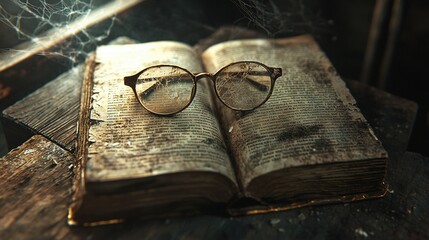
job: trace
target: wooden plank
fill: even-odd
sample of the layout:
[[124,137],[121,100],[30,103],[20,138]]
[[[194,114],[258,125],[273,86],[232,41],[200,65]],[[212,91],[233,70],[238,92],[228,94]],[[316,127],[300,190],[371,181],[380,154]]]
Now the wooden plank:
[[361,76],[360,80],[364,83],[369,84],[371,79],[373,76],[376,69],[377,61],[378,54],[377,47],[381,46],[383,30],[385,23],[389,17],[388,13],[389,7],[391,0],[376,0],[375,2],[370,29],[369,28],[368,42],[366,47]]
[[[2,122],[5,127],[5,134],[10,148],[18,146],[30,136],[37,133],[47,137],[70,151],[74,149],[74,141],[76,134],[76,125],[79,112],[79,102],[83,71],[83,66],[81,65],[63,74],[32,94],[8,108],[3,113],[4,119]],[[22,129],[21,133],[17,133],[17,129]],[[13,128],[13,131],[7,131]]]
[[[14,51],[5,51],[0,53],[0,110],[4,109],[44,84],[67,69],[67,64],[62,64],[58,61],[54,61],[44,56],[40,56],[40,54],[46,54],[50,52],[61,44],[65,43],[68,39],[81,33],[94,25],[99,24],[115,15],[125,11],[131,8],[144,0],[122,0],[120,1],[112,1],[96,9],[89,14],[81,17],[75,20],[65,27],[61,28],[54,28],[47,31],[33,40],[20,44],[12,49]],[[49,56],[54,58],[57,56]],[[44,70],[49,69],[49,71]]]
[[35,136],[18,148],[12,151],[0,160],[0,239],[10,239],[49,238],[56,237],[60,238],[68,233],[69,228],[64,228],[67,215],[68,202],[71,196],[70,188],[71,184],[71,179],[73,174],[72,169],[74,158],[70,153],[62,149],[41,136]]
[[121,224],[93,227],[70,227],[66,225],[67,209],[71,197],[72,173],[70,167],[74,160],[72,155],[41,136],[34,136],[20,147],[12,151],[0,161],[0,239],[78,239],[82,238],[101,239],[110,238],[139,239],[143,238],[160,239],[272,239],[310,239],[314,238],[353,239],[425,239],[429,238],[429,205],[427,205],[429,182],[429,159],[415,153],[408,153],[391,156],[388,174],[389,192],[384,198],[347,204],[340,204],[311,207],[282,212],[235,218],[212,216],[200,216],[181,218],[126,222]]
[[121,1],[112,1],[101,7],[96,9],[89,14],[76,19],[65,27],[61,28],[54,28],[47,31],[33,40],[21,44],[13,48],[17,51],[9,51],[0,53],[0,72],[1,72],[37,54],[48,51],[69,38],[78,34],[82,31],[125,10],[126,10],[143,1],[144,0],[123,0]]
[[[15,148],[21,144],[34,134],[40,134],[68,150],[73,151],[75,147],[76,133],[76,126],[78,118],[80,103],[80,96],[84,69],[83,65],[80,65],[64,73],[52,81],[3,111],[1,120],[4,127],[5,134],[9,149]],[[126,44],[135,43],[134,40],[124,37],[119,37],[108,44]]]
[[[0,110],[4,109],[12,104],[40,87],[60,74],[70,68],[53,59],[43,56],[37,55],[28,59],[1,72],[0,73]],[[51,70],[46,71],[47,67]]]
[[363,114],[373,128],[375,133],[380,139],[386,149],[389,153],[396,152],[400,153],[404,152],[407,148],[417,113],[418,107],[415,102],[399,97],[362,83],[357,81],[348,80],[346,83]]

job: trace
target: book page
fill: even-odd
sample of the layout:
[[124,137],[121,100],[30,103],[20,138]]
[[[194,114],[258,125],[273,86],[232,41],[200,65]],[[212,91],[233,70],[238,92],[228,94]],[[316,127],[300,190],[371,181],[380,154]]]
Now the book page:
[[124,85],[124,77],[132,75],[150,66],[161,64],[168,64],[177,65],[187,69],[191,72],[198,72],[202,70],[199,58],[188,45],[171,42],[156,42],[142,44],[103,46],[98,48],[96,54],[90,119],[88,159],[85,171],[86,181],[95,182],[138,178],[160,174],[190,171],[202,171],[215,172],[225,175],[235,183],[235,178],[217,120],[214,114],[214,106],[209,96],[209,92],[203,82],[198,83],[196,96],[191,104],[183,111],[172,116],[158,116],[149,112],[141,106],[130,87]]
[[226,131],[242,183],[245,187],[254,178],[264,174],[285,168],[327,163],[386,157],[386,153],[361,114],[347,88],[327,59],[310,36],[301,36],[293,38],[272,40],[265,39],[233,41],[215,45],[205,51],[202,56],[206,69],[211,72],[215,72],[223,66],[232,62],[248,60],[261,62],[270,67],[282,67],[283,75],[276,80],[273,93],[269,100],[262,106],[250,112],[244,112],[234,111],[221,106]]

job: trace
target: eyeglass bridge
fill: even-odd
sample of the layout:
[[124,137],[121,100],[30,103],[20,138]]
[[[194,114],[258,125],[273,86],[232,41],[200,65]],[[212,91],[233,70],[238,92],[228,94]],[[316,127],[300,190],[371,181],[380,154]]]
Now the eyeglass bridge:
[[210,73],[198,73],[196,74],[194,73],[196,80],[198,80],[204,78],[208,78],[213,79],[214,75]]

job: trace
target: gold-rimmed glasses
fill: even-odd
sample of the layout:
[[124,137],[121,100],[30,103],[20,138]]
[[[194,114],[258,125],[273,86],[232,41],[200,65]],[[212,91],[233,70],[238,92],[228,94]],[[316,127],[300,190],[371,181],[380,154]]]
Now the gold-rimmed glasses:
[[282,75],[282,68],[277,68],[269,67],[261,63],[253,61],[242,61],[229,64],[223,67],[214,74],[204,72],[200,73],[192,73],[186,69],[175,65],[161,65],[151,66],[133,75],[124,78],[124,84],[131,87],[137,99],[143,107],[152,113],[160,115],[171,115],[180,112],[190,105],[195,95],[197,86],[197,81],[203,78],[210,78],[213,82],[216,94],[222,103],[233,110],[244,111],[252,110],[260,106],[266,102],[272,94],[275,80]]

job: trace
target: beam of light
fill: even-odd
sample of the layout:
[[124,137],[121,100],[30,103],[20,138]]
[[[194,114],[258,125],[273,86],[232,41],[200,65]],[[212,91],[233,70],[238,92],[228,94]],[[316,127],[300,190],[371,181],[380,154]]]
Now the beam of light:
[[36,37],[33,37],[28,41],[18,45],[9,51],[6,51],[0,54],[0,72],[1,72],[37,54],[45,54],[49,53],[49,50],[64,42],[66,40],[81,33],[88,35],[86,29],[105,20],[113,17],[117,14],[128,9],[137,4],[145,0],[114,0],[114,1],[99,7],[94,10],[88,12],[63,27],[54,27]]

